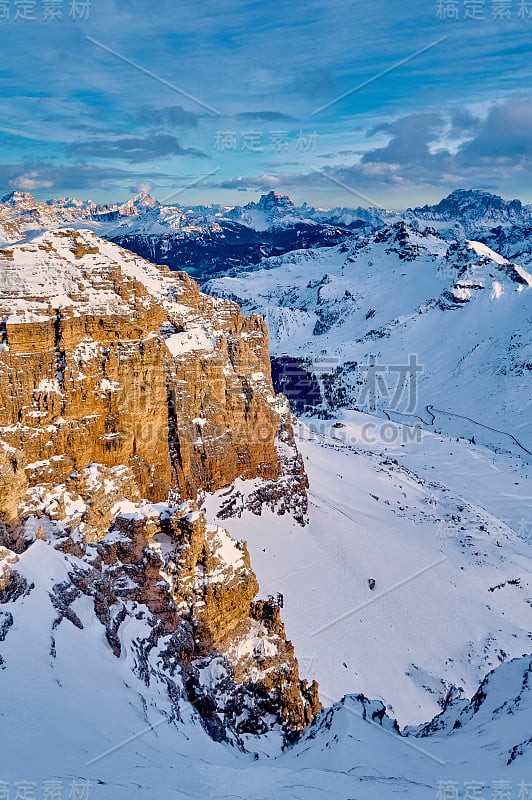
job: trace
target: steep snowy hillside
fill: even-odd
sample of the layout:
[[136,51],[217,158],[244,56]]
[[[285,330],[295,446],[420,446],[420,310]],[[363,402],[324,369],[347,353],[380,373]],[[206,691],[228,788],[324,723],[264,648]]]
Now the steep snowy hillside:
[[532,207],[524,205],[517,199],[508,201],[496,195],[476,190],[456,190],[437,204],[405,211],[405,218],[432,225],[449,239],[473,239],[481,241],[506,257],[528,265],[532,259]]
[[[401,221],[374,234],[360,236],[354,245],[298,252],[264,260],[258,269],[208,282],[208,292],[238,301],[247,313],[255,311],[265,315],[270,333],[270,344],[278,385],[288,394],[298,412],[310,406],[331,410],[341,406],[392,414],[418,415],[424,423],[497,446],[520,449],[506,434],[514,435],[527,450],[532,451],[531,379],[532,343],[529,336],[532,311],[532,278],[525,268],[507,261],[477,242],[449,243],[430,228],[421,229]],[[442,412],[471,417],[471,421],[459,421]],[[481,427],[476,422],[504,431],[499,434]]]
[[17,567],[22,598],[2,597],[2,678],[6,687],[2,702],[2,791],[29,797],[55,796],[111,800],[176,797],[190,800],[275,797],[284,800],[355,797],[367,800],[408,796],[414,800],[433,800],[439,793],[476,791],[478,797],[490,797],[497,786],[511,790],[511,797],[526,797],[532,786],[530,779],[530,658],[519,658],[495,668],[469,702],[452,700],[433,724],[399,734],[395,721],[386,715],[383,706],[360,695],[349,696],[322,713],[301,741],[283,753],[277,737],[248,737],[249,754],[215,741],[206,734],[195,708],[185,696],[182,673],[156,649],[141,650],[138,645],[149,632],[146,610],[141,604],[120,632],[121,659],[115,658],[104,639],[88,598],[75,598],[70,607],[58,606],[58,591],[68,583],[72,569],[82,574],[87,565],[38,541],[20,559]]
[[[241,481],[205,501],[211,519],[218,515],[236,535],[247,540],[263,594],[284,594],[284,618],[308,674],[317,679],[326,702],[356,690],[382,701],[402,725],[422,722],[437,713],[448,696],[456,693],[470,698],[486,673],[501,661],[531,652],[532,590],[530,571],[532,469],[516,457],[496,455],[485,448],[350,411],[336,423],[311,420],[297,427],[297,438],[309,479],[309,526],[302,530],[287,517],[281,521],[265,511],[258,519],[245,510],[243,501],[255,484]],[[375,580],[373,592],[367,582]]]

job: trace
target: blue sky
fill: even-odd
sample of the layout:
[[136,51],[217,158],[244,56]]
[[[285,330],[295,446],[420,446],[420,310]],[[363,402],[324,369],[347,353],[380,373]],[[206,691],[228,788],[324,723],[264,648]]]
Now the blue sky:
[[404,4],[389,0],[323,0],[254,2],[206,0],[200,3],[164,0],[92,0],[88,9],[82,0],[44,0],[5,0],[0,6],[2,41],[0,119],[0,187],[6,192],[14,188],[29,190],[41,199],[69,195],[101,201],[122,200],[141,189],[150,189],[160,200],[176,194],[175,202],[242,204],[270,189],[288,193],[297,201],[321,206],[366,204],[360,198],[392,208],[437,200],[456,187],[483,188],[532,203],[532,88],[530,84],[530,44],[532,32],[532,0],[410,0]]

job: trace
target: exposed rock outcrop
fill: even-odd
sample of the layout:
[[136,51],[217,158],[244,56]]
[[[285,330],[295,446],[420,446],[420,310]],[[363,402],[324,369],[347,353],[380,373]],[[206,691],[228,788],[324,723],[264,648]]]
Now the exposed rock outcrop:
[[0,592],[5,591],[12,577],[13,567],[18,560],[18,556],[15,553],[4,547],[0,547]]
[[[199,488],[213,490],[229,484],[235,477],[276,479],[283,471],[275,443],[279,433],[290,429],[288,405],[272,391],[266,324],[258,316],[244,318],[236,304],[207,297],[187,275],[158,268],[85,231],[51,231],[0,254],[0,310],[2,340],[0,356],[0,511],[5,524],[12,525],[28,510],[27,498],[64,483],[93,465],[130,467],[140,495],[156,501],[165,499],[170,488],[177,485],[183,498],[195,498]],[[123,496],[133,499],[130,488]]]
[[254,478],[252,494],[224,515],[241,512],[244,506],[259,514],[264,504],[304,522],[306,511],[306,475],[293,438],[287,402],[272,391],[267,329],[259,316],[244,318],[237,304],[204,296],[188,275],[156,267],[85,231],[50,231],[0,254],[0,545],[0,594],[6,590],[19,554],[33,543],[58,549],[72,565],[68,580],[54,586],[50,596],[58,626],[65,620],[84,628],[72,605],[80,595],[90,596],[112,652],[122,655],[122,624],[140,614],[150,622],[150,639],[138,641],[137,668],[141,675],[150,650],[157,647],[165,670],[181,675],[187,693],[213,736],[244,744],[243,736],[279,729],[289,741],[312,719],[319,707],[317,687],[300,680],[297,661],[274,603],[254,600],[259,590],[245,544],[234,541],[224,529],[209,524],[195,504],[198,493],[226,487],[238,479]]
[[[292,644],[286,638],[279,607],[270,601],[254,601],[258,586],[245,544],[234,541],[226,530],[209,524],[189,500],[176,509],[163,504],[128,503],[127,510],[115,517],[108,534],[97,542],[82,542],[73,547],[72,539],[49,537],[48,545],[76,558],[68,570],[69,580],[55,585],[49,595],[56,614],[54,629],[66,621],[81,629],[83,625],[73,607],[82,594],[93,599],[95,615],[104,628],[108,644],[117,658],[123,654],[122,626],[141,619],[149,625],[150,636],[136,640],[136,671],[148,684],[150,677],[147,667],[149,652],[157,652],[161,670],[181,679],[186,694],[197,709],[207,730],[216,738],[245,746],[244,736],[277,731],[289,742],[310,722],[321,707],[316,686],[301,679]],[[5,562],[8,577],[18,557],[8,551],[4,560],[1,551],[0,566]]]

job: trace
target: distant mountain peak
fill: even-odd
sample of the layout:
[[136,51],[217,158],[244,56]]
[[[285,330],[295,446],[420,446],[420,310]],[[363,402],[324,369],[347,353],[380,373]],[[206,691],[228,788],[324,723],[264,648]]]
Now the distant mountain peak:
[[159,204],[159,203],[149,192],[145,191],[141,191],[135,195],[129,202],[136,204],[138,206],[148,206],[152,207]]
[[297,209],[292,200],[288,195],[278,193],[273,190],[262,195],[257,202],[252,201],[243,206],[235,206],[227,213],[227,217],[256,230],[265,230],[288,221],[301,218],[300,210]]
[[80,200],[74,197],[62,197],[57,199],[53,198],[46,201],[46,204],[52,208],[63,209],[89,209],[95,205],[91,200],[86,201]]
[[146,191],[141,191],[118,207],[119,212],[123,215],[127,215],[136,214],[140,211],[153,208],[160,206],[160,203],[150,194]]
[[414,211],[425,214],[430,213],[447,216],[474,218],[487,217],[516,217],[526,212],[520,200],[514,199],[509,201],[497,195],[484,190],[472,189],[456,189],[435,205],[426,205],[421,208],[414,209]]
[[290,210],[295,209],[294,204],[289,195],[277,193],[273,190],[266,194],[263,194],[257,203],[251,203],[247,205],[250,207],[254,207],[264,211],[271,211],[277,209]]
[[0,200],[1,203],[8,203],[11,205],[37,205],[38,201],[28,192],[17,190],[12,191],[3,196]]

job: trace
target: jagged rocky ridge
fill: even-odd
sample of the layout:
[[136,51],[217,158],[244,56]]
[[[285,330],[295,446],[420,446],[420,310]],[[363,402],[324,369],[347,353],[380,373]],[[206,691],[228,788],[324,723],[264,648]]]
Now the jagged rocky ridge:
[[360,233],[367,234],[381,230],[401,220],[405,220],[422,228],[429,224],[449,241],[478,240],[509,259],[528,264],[531,256],[532,207],[517,200],[508,201],[496,195],[480,190],[458,189],[436,204],[399,211],[389,211],[377,208],[314,208],[306,204],[297,207],[288,196],[271,191],[256,201],[232,208],[220,205],[200,206],[164,205],[144,191],[124,203],[103,205],[64,197],[39,203],[29,192],[14,191],[0,199],[0,240],[6,244],[20,241],[30,232],[66,226],[90,228],[102,236],[123,246],[156,263],[163,263],[174,269],[187,269],[198,281],[244,269],[251,269],[265,257],[279,255],[303,248],[326,247],[356,240]]
[[258,202],[231,209],[219,206],[199,207],[165,206],[146,195],[140,195],[121,205],[98,206],[94,203],[66,200],[39,202],[27,192],[13,192],[0,200],[0,241],[12,243],[23,239],[27,232],[67,226],[90,228],[102,236],[135,252],[142,257],[177,270],[186,269],[193,277],[200,279],[258,263],[265,256],[285,253],[300,247],[331,246],[342,241],[365,222],[355,219],[346,224],[324,216],[316,220],[304,210],[296,209],[288,197],[271,192]]
[[262,501],[305,522],[306,476],[294,443],[287,401],[274,394],[271,383],[267,331],[260,317],[244,318],[236,304],[206,297],[188,276],[151,265],[86,231],[50,231],[0,253],[0,512],[0,588],[4,605],[30,595],[33,587],[17,575],[17,554],[47,545],[60,552],[67,578],[54,585],[50,597],[59,624],[82,624],[72,607],[81,596],[90,598],[114,655],[122,655],[121,633],[124,623],[143,618],[147,631],[137,642],[136,668],[143,674],[149,652],[157,650],[171,692],[178,676],[212,735],[242,744],[242,734],[260,734],[277,728],[290,740],[311,720],[319,707],[316,686],[300,681],[297,662],[275,603],[255,600],[259,588],[244,544],[233,541],[225,530],[208,524],[194,504],[199,490],[215,490],[240,477],[257,479],[252,511],[260,513]]

